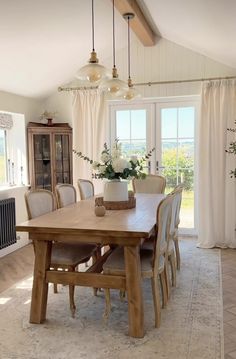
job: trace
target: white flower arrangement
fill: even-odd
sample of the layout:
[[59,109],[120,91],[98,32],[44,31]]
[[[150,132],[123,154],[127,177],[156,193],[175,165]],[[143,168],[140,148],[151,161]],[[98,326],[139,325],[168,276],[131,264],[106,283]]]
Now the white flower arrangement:
[[144,157],[138,159],[138,157],[133,155],[129,159],[122,157],[122,145],[117,138],[111,149],[110,150],[105,142],[100,158],[100,162],[92,160],[78,151],[74,150],[73,151],[78,157],[89,162],[92,166],[92,168],[95,172],[94,177],[102,179],[105,178],[110,180],[117,179],[130,179],[134,177],[137,178],[144,178],[147,176],[143,171],[143,166],[146,160],[150,158],[154,148],[147,153]]

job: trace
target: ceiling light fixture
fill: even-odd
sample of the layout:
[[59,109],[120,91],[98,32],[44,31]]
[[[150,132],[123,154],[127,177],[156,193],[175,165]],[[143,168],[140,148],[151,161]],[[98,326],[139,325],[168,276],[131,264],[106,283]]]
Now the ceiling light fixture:
[[107,69],[103,66],[98,63],[99,61],[97,57],[97,53],[95,52],[94,41],[94,0],[92,0],[92,50],[88,65],[83,66],[77,73],[76,76],[79,80],[84,81],[88,81],[93,84],[96,85],[103,79],[108,77],[109,73]]
[[123,16],[123,18],[127,21],[128,27],[128,90],[124,93],[123,98],[127,100],[131,100],[138,97],[141,97],[140,93],[135,89],[133,83],[132,84],[131,74],[130,67],[131,69],[130,48],[130,20],[134,18],[135,15],[132,13],[125,13]]
[[118,98],[124,95],[124,91],[128,91],[128,86],[125,81],[119,80],[118,75],[116,64],[115,47],[115,8],[114,4],[115,0],[113,0],[113,60],[112,77],[111,79],[105,80],[99,85],[100,88],[109,94],[113,99],[115,97]]

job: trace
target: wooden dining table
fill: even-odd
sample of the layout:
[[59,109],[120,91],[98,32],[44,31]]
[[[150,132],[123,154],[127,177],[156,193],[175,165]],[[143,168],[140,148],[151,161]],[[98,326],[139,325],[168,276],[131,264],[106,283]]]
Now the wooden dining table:
[[[156,213],[158,205],[165,196],[161,194],[136,194],[136,207],[132,209],[114,210],[107,210],[104,217],[97,217],[94,212],[95,206],[95,198],[84,200],[25,222],[16,226],[16,230],[28,232],[30,239],[34,240],[35,257],[30,317],[30,323],[43,323],[46,317],[48,290],[48,283],[55,283],[68,284],[98,288],[122,288],[127,291],[129,335],[138,338],[144,337],[144,312],[141,277],[140,254],[140,247],[145,239],[149,238],[156,231]],[[72,272],[58,271],[50,269],[51,249],[54,240],[61,242],[70,242],[97,243],[103,245],[117,245],[124,246],[125,264],[125,276],[104,275],[102,271]]]

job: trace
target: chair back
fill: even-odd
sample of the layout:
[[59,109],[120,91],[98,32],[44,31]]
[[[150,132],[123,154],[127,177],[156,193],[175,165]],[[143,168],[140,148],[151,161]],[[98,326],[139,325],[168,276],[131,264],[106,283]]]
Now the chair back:
[[80,194],[81,201],[82,200],[95,196],[94,195],[94,187],[93,183],[89,180],[85,179],[79,179],[78,182],[78,186]]
[[[157,276],[159,265],[160,255],[162,254],[164,256],[164,260],[167,261],[168,259],[168,246],[170,234],[171,215],[172,211],[171,211],[173,200],[173,196],[169,195],[166,198],[161,201],[157,209],[157,220],[156,224],[157,230],[157,236],[155,242],[154,248],[153,267],[154,274],[156,274]],[[161,248],[165,248],[165,253],[160,253],[162,252]]]
[[174,196],[173,204],[172,208],[172,212],[171,229],[171,233],[172,233],[177,229],[180,222],[180,211],[182,199],[183,186],[182,184],[178,184],[170,194]]
[[132,181],[133,187],[134,192],[139,193],[146,193],[153,194],[160,193],[164,193],[166,185],[166,180],[163,176],[157,175],[148,175],[143,179],[138,179],[134,178]]
[[47,190],[42,189],[39,189],[35,190],[30,190],[25,193],[25,199],[28,216],[29,220],[34,218],[45,214],[51,212],[55,210],[55,199],[53,193]]
[[76,190],[74,186],[70,184],[59,184],[55,186],[56,195],[58,208],[61,208],[76,202],[77,201]]

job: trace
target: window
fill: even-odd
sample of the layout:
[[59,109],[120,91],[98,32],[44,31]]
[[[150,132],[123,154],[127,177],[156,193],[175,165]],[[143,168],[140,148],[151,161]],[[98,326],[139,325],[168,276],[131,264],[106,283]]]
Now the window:
[[7,162],[6,143],[6,130],[0,129],[0,185],[4,185],[8,182],[7,179]]
[[24,115],[20,114],[12,113],[4,113],[0,112],[0,186],[19,185],[27,184],[26,150],[25,127],[25,120]]

